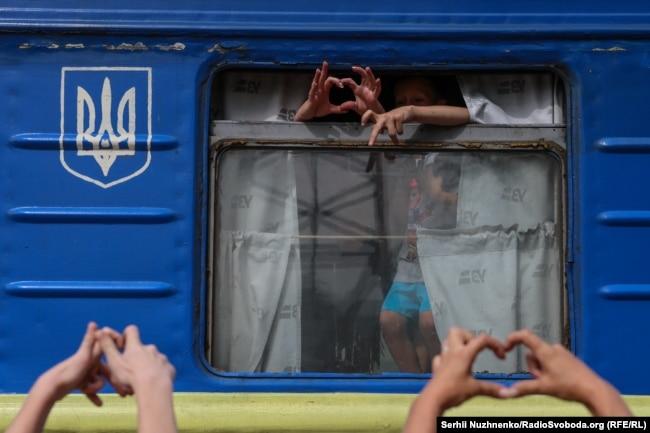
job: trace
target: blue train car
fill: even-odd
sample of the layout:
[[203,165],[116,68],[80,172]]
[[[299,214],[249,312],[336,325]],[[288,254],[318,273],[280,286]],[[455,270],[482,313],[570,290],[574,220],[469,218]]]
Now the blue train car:
[[[325,431],[398,430],[413,395],[421,389],[429,375],[402,368],[382,324],[382,312],[404,247],[408,184],[443,155],[462,168],[451,227],[418,227],[417,247],[438,333],[455,324],[499,336],[524,325],[567,347],[630,398],[640,414],[650,387],[650,377],[644,370],[650,351],[642,336],[649,323],[650,286],[644,252],[650,237],[650,199],[645,190],[650,144],[643,113],[649,99],[650,5],[639,1],[578,1],[557,5],[546,2],[350,2],[172,1],[34,2],[2,2],[0,9],[0,114],[0,390],[7,403],[0,412],[6,423],[35,378],[49,366],[73,351],[88,320],[120,330],[130,322],[139,325],[144,339],[157,345],[176,367],[180,426],[186,430],[214,429]],[[326,59],[334,76],[353,76],[351,65],[369,66],[383,79],[386,102],[403,76],[425,76],[435,81],[449,103],[468,107],[474,123],[450,128],[406,125],[399,147],[383,136],[376,147],[367,146],[370,131],[353,114],[305,123],[292,121],[298,104],[305,98],[313,71]],[[73,397],[52,420],[72,430],[126,429],[131,421],[113,416],[125,407],[114,400],[105,421]],[[485,357],[476,375],[508,384],[528,377],[518,352],[503,365]],[[548,407],[571,412],[575,408],[535,398],[528,403],[504,403],[504,410],[535,414]],[[525,110],[491,118],[484,103],[508,97]],[[474,413],[504,413],[481,401],[473,406]],[[532,108],[519,95],[529,92],[540,105]],[[355,96],[336,90],[331,98],[342,102]],[[463,286],[474,290],[458,298]]]

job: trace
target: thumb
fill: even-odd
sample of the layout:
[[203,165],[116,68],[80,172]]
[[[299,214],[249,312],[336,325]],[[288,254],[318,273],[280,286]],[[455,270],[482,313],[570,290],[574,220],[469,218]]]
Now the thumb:
[[502,388],[499,392],[499,397],[504,398],[516,398],[528,395],[535,394],[544,394],[540,380],[526,380],[517,383],[509,388]]
[[338,106],[342,111],[346,111],[355,110],[357,106],[356,102],[354,101],[347,101]]
[[495,383],[484,381],[478,380],[478,390],[477,394],[480,395],[490,396],[496,398],[502,397],[501,393],[507,389],[502,386]]
[[93,347],[95,340],[95,333],[97,329],[97,326],[95,322],[89,322],[85,333],[81,343],[79,347],[78,352],[86,352],[92,354],[93,352]]

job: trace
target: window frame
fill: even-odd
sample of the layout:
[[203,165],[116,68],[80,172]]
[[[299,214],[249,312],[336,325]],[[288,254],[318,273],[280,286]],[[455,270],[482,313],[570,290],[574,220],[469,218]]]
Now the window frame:
[[[562,224],[559,231],[562,299],[561,319],[562,343],[567,348],[571,347],[569,288],[567,279],[568,235],[567,195],[569,187],[567,177],[567,129],[564,124],[550,125],[486,125],[470,124],[458,127],[441,127],[406,123],[399,142],[408,143],[409,147],[397,146],[384,139],[371,148],[367,143],[371,128],[352,123],[317,123],[213,120],[210,128],[209,167],[209,182],[206,285],[206,296],[202,299],[205,316],[201,356],[202,363],[212,374],[223,378],[299,380],[304,379],[370,379],[374,381],[415,379],[419,381],[427,380],[430,376],[426,374],[391,372],[371,373],[300,372],[296,373],[274,372],[229,372],[220,370],[213,365],[212,354],[214,315],[213,308],[216,279],[215,247],[217,220],[215,209],[219,159],[222,154],[233,148],[268,149],[288,150],[295,149],[340,149],[348,151],[374,151],[413,152],[449,150],[464,151],[537,151],[547,153],[558,161],[560,186],[559,196],[561,200],[557,203],[558,223]],[[501,381],[527,379],[531,377],[529,373],[474,373],[475,378]]]

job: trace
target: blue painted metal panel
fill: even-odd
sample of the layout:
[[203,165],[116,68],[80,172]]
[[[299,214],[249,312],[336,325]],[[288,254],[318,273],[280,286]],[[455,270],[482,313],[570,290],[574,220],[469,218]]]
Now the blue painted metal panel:
[[[648,134],[643,108],[650,99],[648,80],[650,64],[650,3],[634,1],[617,2],[617,14],[610,13],[611,3],[600,0],[563,3],[561,12],[544,2],[447,2],[373,3],[371,15],[363,2],[328,2],[328,13],[321,13],[315,3],[288,1],[269,9],[268,2],[221,2],[202,12],[203,2],[189,0],[180,9],[175,3],[156,1],[116,1],[108,11],[104,3],[63,1],[53,10],[50,2],[34,1],[27,10],[1,2],[0,71],[0,229],[0,392],[25,392],[38,373],[74,350],[84,324],[91,319],[120,329],[133,321],[141,326],[143,338],[158,345],[178,368],[177,390],[414,392],[422,386],[423,379],[399,376],[373,379],[346,377],[220,377],[209,370],[202,358],[206,238],[208,99],[211,74],[222,67],[313,67],[326,57],[333,66],[345,69],[357,63],[385,69],[481,69],[554,68],[566,77],[570,96],[568,166],[568,272],[572,349],[625,393],[650,393],[650,377],[645,372],[650,347],[637,339],[650,325],[647,261],[649,196],[647,192]],[[150,148],[150,164],[136,176],[107,188],[101,172],[85,170],[97,161],[93,155],[78,163],[83,176],[103,182],[104,187],[66,171],[61,159],[75,158],[76,125],[62,124],[61,93],[63,68],[150,68],[151,124],[136,124],[134,147],[139,152]],[[65,89],[69,96],[79,85],[91,93],[99,123],[103,79],[110,75],[114,110],[132,85],[139,97],[147,93],[147,79],[117,72],[78,79]],[[65,112],[74,112],[76,99],[64,100]],[[121,179],[141,167],[134,163],[121,174]],[[112,163],[109,172],[124,162],[126,154]],[[146,99],[136,99],[139,108]]]

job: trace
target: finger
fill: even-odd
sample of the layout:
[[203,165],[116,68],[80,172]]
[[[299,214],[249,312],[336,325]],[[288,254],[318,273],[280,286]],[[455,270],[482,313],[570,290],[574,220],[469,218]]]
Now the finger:
[[453,349],[464,346],[465,344],[473,338],[473,334],[466,330],[458,327],[452,327],[449,332],[446,343],[447,343],[450,349]]
[[531,353],[527,353],[526,355],[526,359],[529,373],[530,373],[535,377],[539,377],[542,373],[540,364],[536,357]]
[[394,119],[389,119],[386,123],[388,134],[391,140],[395,145],[399,144],[399,142],[397,138],[397,133]]
[[362,68],[358,66],[353,66],[352,69],[353,71],[361,76],[362,80],[363,80],[367,81],[369,78],[367,72]]
[[485,334],[481,334],[470,341],[467,345],[469,355],[473,359],[477,356],[479,352],[486,348],[490,349],[501,359],[505,358],[506,351],[503,345],[496,339]]
[[373,92],[373,93],[376,99],[377,98],[380,96],[382,88],[381,83],[381,79],[377,79],[375,88]]
[[373,72],[370,67],[366,67],[365,70],[368,76],[371,81],[371,82],[375,83],[378,81],[375,77]]
[[361,123],[362,125],[366,125],[369,121],[375,122],[375,124],[377,120],[377,116],[375,112],[371,110],[367,110],[363,115],[361,119]]
[[101,390],[103,388],[104,384],[104,380],[103,378],[99,376],[94,376],[91,381],[84,386],[84,387],[80,390],[86,394],[95,394]]
[[440,355],[438,355],[434,357],[432,364],[432,368],[434,373],[439,369],[441,363],[441,359]]
[[379,120],[375,125],[372,130],[369,139],[368,145],[373,146],[376,142],[376,140],[378,136],[384,128],[384,124],[383,120]]
[[529,330],[523,329],[524,330],[515,331],[509,335],[506,341],[506,349],[508,350],[512,349],[515,345],[519,344],[523,344],[529,348],[535,353],[540,349],[546,345],[546,343]]
[[502,396],[502,390],[505,389],[504,387],[495,383],[485,381],[481,381],[477,380],[477,395],[491,396],[492,397],[498,398]]
[[341,80],[342,84],[343,84],[348,87],[354,92],[358,89],[359,86],[353,79],[349,78],[345,78]]
[[396,130],[398,134],[402,134],[403,132],[403,126],[402,119],[399,117],[395,119],[395,124]]
[[124,332],[125,344],[125,349],[127,349],[131,346],[140,346],[142,345],[140,337],[139,329],[134,325],[130,325],[125,328]]
[[343,85],[339,79],[335,77],[329,77],[325,80],[324,89],[327,93],[328,92],[330,91],[331,87],[335,85],[340,88],[343,88]]
[[355,110],[357,108],[357,104],[356,101],[347,101],[340,105],[339,106],[341,112],[346,112],[351,110]]
[[156,346],[152,344],[151,344],[144,346],[145,350],[146,350],[152,354],[154,354],[154,355],[159,353]]
[[124,345],[124,337],[122,334],[115,330],[109,327],[102,327],[102,332],[110,336],[114,341],[116,345],[119,349],[122,349]]
[[545,394],[542,384],[539,380],[525,380],[520,382],[519,382],[509,388],[504,388],[499,391],[499,396],[503,398],[515,398],[533,394]]
[[87,328],[78,350],[80,352],[92,353],[95,340],[95,335],[97,328],[96,323],[91,321],[87,324]]
[[119,364],[120,360],[120,353],[113,339],[107,334],[102,331],[100,338],[100,342],[101,348],[109,364]]
[[86,393],[86,397],[95,405],[100,408],[103,404],[103,403],[100,397],[95,393],[90,394]]
[[319,84],[322,86],[324,85],[325,81],[328,77],[329,70],[329,66],[327,62],[323,60]]

